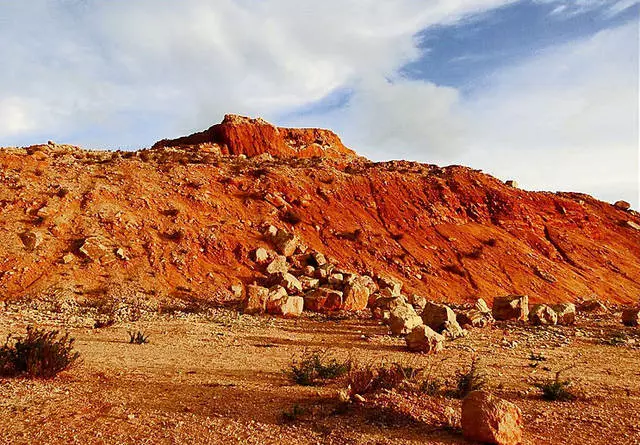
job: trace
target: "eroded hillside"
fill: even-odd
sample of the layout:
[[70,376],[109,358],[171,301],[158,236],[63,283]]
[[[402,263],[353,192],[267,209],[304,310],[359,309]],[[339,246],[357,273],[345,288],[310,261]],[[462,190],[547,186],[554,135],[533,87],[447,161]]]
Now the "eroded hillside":
[[232,284],[254,282],[262,273],[249,254],[257,247],[270,245],[262,236],[263,229],[270,224],[297,234],[307,246],[326,254],[344,269],[362,273],[382,273],[402,279],[407,290],[435,300],[463,301],[514,293],[527,293],[531,302],[571,300],[594,295],[608,301],[626,303],[637,301],[640,294],[640,217],[634,211],[626,211],[582,194],[528,192],[509,186],[482,172],[459,166],[441,167],[403,161],[373,163],[344,148],[338,137],[327,131],[278,129],[266,123],[229,116],[223,124],[191,137],[158,143],[153,149],[134,152],[100,152],[53,144],[0,150],[0,299],[14,299],[63,289],[78,294],[88,293],[133,292],[155,297],[170,296],[193,300],[228,301],[242,297],[230,291]]

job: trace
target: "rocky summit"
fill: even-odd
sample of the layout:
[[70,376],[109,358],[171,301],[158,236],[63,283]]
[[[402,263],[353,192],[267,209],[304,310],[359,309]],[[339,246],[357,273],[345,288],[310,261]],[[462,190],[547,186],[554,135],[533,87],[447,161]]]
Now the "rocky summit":
[[295,235],[305,247],[327,257],[344,272],[394,277],[404,283],[405,290],[437,301],[463,302],[514,294],[527,294],[531,303],[560,303],[594,295],[604,302],[631,303],[640,292],[640,230],[640,218],[635,211],[576,193],[530,192],[515,188],[477,170],[459,166],[442,167],[406,161],[373,162],[357,155],[328,130],[278,128],[262,120],[228,115],[222,123],[190,136],[157,142],[153,148],[135,152],[93,151],[53,143],[0,150],[0,297],[6,301],[64,288],[73,293],[122,291],[123,287],[158,298],[171,295],[219,302],[245,298],[246,292],[232,292],[232,285],[247,285],[265,277],[251,255],[258,248],[273,248],[263,231],[269,225]]

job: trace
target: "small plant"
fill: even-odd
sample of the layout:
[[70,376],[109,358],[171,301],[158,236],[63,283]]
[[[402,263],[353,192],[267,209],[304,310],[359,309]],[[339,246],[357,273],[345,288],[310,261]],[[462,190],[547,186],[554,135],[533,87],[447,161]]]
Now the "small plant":
[[627,344],[628,340],[627,335],[623,332],[617,332],[608,337],[600,339],[600,343],[604,345],[615,346],[622,346]]
[[284,423],[292,423],[297,421],[302,415],[306,414],[307,410],[303,408],[297,404],[294,404],[291,410],[285,411],[282,412],[282,419]]
[[477,357],[473,357],[470,368],[468,372],[457,372],[457,383],[456,394],[458,398],[463,398],[472,391],[480,390],[486,387],[488,382],[487,375],[483,368],[479,367]]
[[11,335],[8,336],[4,345],[0,347],[0,376],[14,376],[25,375],[32,378],[42,378],[46,379],[55,377],[58,373],[69,368],[79,357],[79,353],[73,350],[74,339],[69,337],[68,333],[59,336],[59,330],[48,331],[27,327],[27,332],[25,337],[12,340]]
[[534,353],[533,350],[530,354],[529,359],[531,361],[528,365],[532,368],[536,368],[540,362],[546,361],[548,359],[541,353]]
[[535,386],[541,390],[543,399],[549,401],[567,401],[575,399],[575,395],[567,388],[571,385],[571,380],[561,380],[561,373],[566,371],[572,367],[555,372],[555,378],[547,380],[543,382],[536,383]]
[[327,353],[306,353],[305,351],[300,359],[294,359],[292,363],[289,371],[287,371],[292,381],[299,385],[310,386],[316,384],[318,380],[334,379],[346,374],[351,368],[351,360],[341,362],[334,358],[327,358]]
[[419,387],[420,392],[433,396],[440,392],[445,385],[444,381],[434,376],[433,375],[435,369],[440,367],[440,366],[446,359],[446,358],[434,363],[433,363],[427,368]]
[[137,345],[145,344],[149,342],[149,336],[143,333],[143,332],[139,330],[137,331],[130,331],[128,332],[129,336],[129,343],[132,344],[139,344]]
[[381,365],[377,369],[369,365],[365,366],[361,366],[353,369],[349,373],[347,380],[349,391],[349,395],[352,397],[357,394],[361,396],[382,389],[390,390],[400,388],[400,387],[414,389],[418,386],[419,380],[419,376],[424,369],[411,366],[404,366],[398,363],[393,363],[390,365]]

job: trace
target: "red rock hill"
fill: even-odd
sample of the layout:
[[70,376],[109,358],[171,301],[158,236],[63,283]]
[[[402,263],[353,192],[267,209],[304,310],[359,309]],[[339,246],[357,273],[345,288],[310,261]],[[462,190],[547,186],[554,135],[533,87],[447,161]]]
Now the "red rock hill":
[[437,300],[463,301],[513,293],[528,293],[532,302],[572,300],[593,295],[612,302],[637,302],[640,292],[640,219],[637,214],[577,193],[530,192],[511,187],[480,171],[458,166],[440,167],[404,161],[375,163],[356,156],[330,131],[279,129],[262,121],[228,116],[223,123],[202,133],[156,144],[153,149],[134,152],[99,152],[52,144],[0,150],[0,301],[61,291],[77,295],[107,294],[117,299],[124,290],[152,299],[173,295],[186,300],[233,300],[230,285],[253,282],[262,272],[249,255],[257,246],[271,247],[262,235],[263,226],[271,224],[295,233],[310,247],[331,256],[342,268],[362,273],[383,273],[402,279],[407,290]]

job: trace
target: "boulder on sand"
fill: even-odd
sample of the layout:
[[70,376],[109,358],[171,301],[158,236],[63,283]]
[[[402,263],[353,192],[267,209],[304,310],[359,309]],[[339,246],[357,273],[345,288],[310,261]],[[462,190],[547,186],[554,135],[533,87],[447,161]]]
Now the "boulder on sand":
[[521,410],[514,404],[493,395],[485,391],[472,391],[463,401],[461,423],[464,437],[469,440],[488,444],[507,445],[519,445],[522,441],[523,418]]

